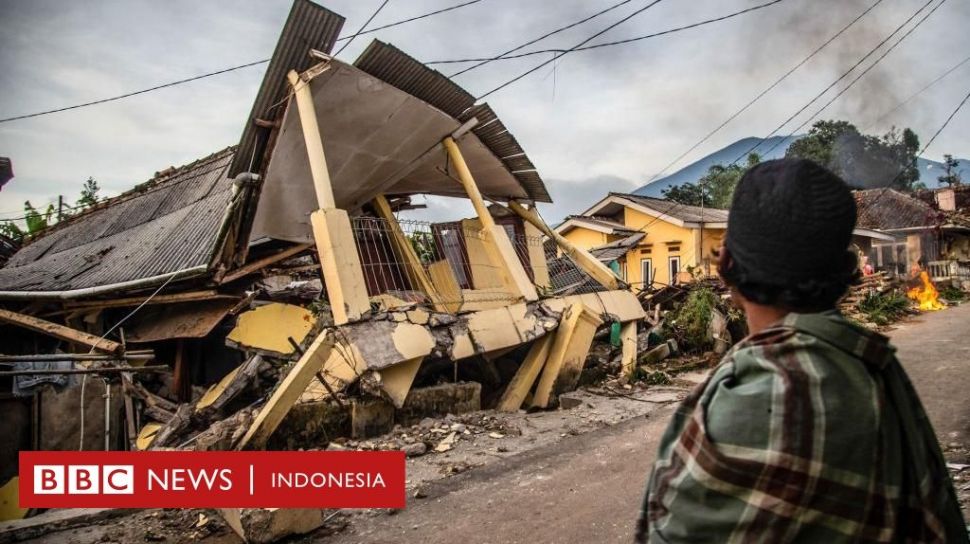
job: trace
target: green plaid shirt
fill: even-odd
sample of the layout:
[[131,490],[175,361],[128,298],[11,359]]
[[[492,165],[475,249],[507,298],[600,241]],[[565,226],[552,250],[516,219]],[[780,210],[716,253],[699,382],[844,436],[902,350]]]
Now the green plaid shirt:
[[708,542],[833,543],[852,542],[967,542],[967,532],[937,440],[916,393],[900,365],[886,337],[853,325],[835,312],[822,314],[791,314],[778,325],[741,341],[724,359],[708,379],[683,401],[664,435],[649,483],[638,528],[637,542]]

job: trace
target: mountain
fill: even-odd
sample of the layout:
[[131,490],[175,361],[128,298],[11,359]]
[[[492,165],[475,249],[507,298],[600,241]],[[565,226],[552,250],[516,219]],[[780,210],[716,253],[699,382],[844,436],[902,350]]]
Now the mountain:
[[[652,197],[662,197],[662,191],[670,187],[695,182],[706,173],[711,166],[718,164],[729,164],[755,145],[761,139],[754,137],[744,138],[708,155],[670,175],[658,179],[633,191],[634,194]],[[791,143],[802,136],[798,135],[788,138],[780,136],[771,137],[759,146],[757,150],[763,160],[782,158]],[[944,173],[944,165],[940,162],[918,157],[917,163],[921,176],[920,180],[930,188],[939,187],[938,177]],[[957,169],[964,180],[970,181],[970,159],[958,159],[959,165]],[[779,144],[769,154],[765,151]]]

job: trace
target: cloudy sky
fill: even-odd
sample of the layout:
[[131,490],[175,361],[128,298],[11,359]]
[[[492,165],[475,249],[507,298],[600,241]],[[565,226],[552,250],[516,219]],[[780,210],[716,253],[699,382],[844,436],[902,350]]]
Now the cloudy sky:
[[[548,221],[581,210],[609,190],[632,191],[877,0],[785,0],[775,5],[731,20],[636,43],[571,54],[487,98],[533,159],[558,204],[544,209]],[[108,1],[0,0],[0,119],[90,101],[269,57],[290,7],[290,1]],[[94,176],[108,196],[119,193],[168,166],[182,164],[237,142],[265,68],[259,66],[99,106],[0,124],[0,156],[11,156],[17,177],[0,191],[0,219],[21,215],[24,199],[41,206],[63,194],[72,203],[86,177]],[[356,39],[340,56],[351,62],[373,37],[392,43],[422,61],[491,56],[614,4],[617,0],[482,0],[473,5]],[[970,49],[970,2],[948,0],[891,54],[823,114],[822,118],[843,118],[867,128],[884,113],[966,57]],[[871,13],[743,115],[670,170],[679,168],[742,137],[766,135],[889,34],[928,0],[883,0]],[[760,4],[765,0],[664,0],[591,43],[610,41],[648,34]],[[970,90],[969,63],[869,130],[882,133],[893,125],[912,127],[925,141]],[[546,59],[548,55],[492,63],[455,79],[477,96]],[[569,47],[647,4],[647,0],[633,0],[618,9],[534,46],[538,48]],[[944,153],[970,158],[970,105],[960,113],[925,155],[938,161]],[[391,0],[371,25],[381,25],[455,4],[460,0]],[[382,0],[327,0],[325,6],[347,17],[344,33],[353,33]],[[429,202],[432,216],[461,214],[449,202]],[[448,64],[438,68],[448,75],[462,66]]]

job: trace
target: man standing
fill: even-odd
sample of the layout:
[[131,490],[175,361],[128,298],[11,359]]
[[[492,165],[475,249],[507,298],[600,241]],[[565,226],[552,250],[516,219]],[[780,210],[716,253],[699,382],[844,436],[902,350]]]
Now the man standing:
[[706,381],[684,400],[663,437],[643,506],[636,540],[649,543],[715,542],[719,543],[968,542],[967,531],[938,443],[920,402],[886,337],[850,323],[834,309],[857,273],[856,257],[848,250],[856,218],[855,202],[843,180],[811,161],[786,159],[762,163],[752,168],[738,183],[730,212],[725,245],[720,256],[719,273],[746,314],[750,335],[733,348]]

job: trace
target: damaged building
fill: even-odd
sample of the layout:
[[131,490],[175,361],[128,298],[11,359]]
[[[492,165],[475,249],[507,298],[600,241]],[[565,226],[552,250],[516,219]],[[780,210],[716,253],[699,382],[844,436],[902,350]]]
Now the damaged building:
[[855,191],[858,213],[858,227],[880,233],[880,238],[872,237],[870,245],[859,245],[860,251],[877,270],[901,277],[912,276],[913,270],[923,264],[933,281],[949,281],[962,288],[970,287],[970,217],[962,197],[958,200],[957,195],[966,193],[962,188],[948,188],[920,191],[913,195],[886,188]]
[[[238,144],[181,167],[167,169],[129,191],[59,223],[26,241],[0,269],[0,384],[5,417],[2,484],[16,480],[17,451],[31,449],[244,449],[324,445],[336,435],[368,436],[430,414],[493,408],[508,410],[555,407],[558,395],[575,388],[595,332],[616,323],[621,330],[623,365],[633,365],[638,325],[645,312],[625,283],[596,257],[544,224],[534,203],[551,201],[535,166],[489,105],[391,45],[374,40],[353,64],[329,56],[344,18],[305,0],[295,1]],[[406,219],[416,194],[463,198],[473,205],[475,216],[437,223]]]

